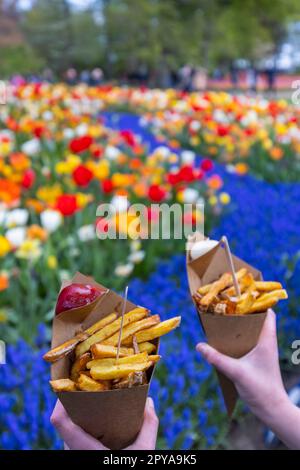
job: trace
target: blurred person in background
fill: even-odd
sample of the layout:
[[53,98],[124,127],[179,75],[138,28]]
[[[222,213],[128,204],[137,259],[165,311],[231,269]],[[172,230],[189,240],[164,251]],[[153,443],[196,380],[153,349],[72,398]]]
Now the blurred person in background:
[[98,86],[102,83],[104,76],[104,74],[101,68],[97,67],[99,68],[95,68],[91,71],[90,78],[90,85],[93,86]]
[[66,71],[65,75],[65,79],[67,84],[71,86],[75,85],[77,82],[78,75],[76,69],[74,68],[70,68]]

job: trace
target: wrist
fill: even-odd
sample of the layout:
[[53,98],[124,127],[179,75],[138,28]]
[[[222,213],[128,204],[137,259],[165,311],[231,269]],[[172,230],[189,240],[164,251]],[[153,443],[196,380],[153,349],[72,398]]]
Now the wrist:
[[264,403],[260,404],[254,409],[252,410],[255,415],[263,422],[268,426],[272,428],[276,427],[278,423],[283,417],[288,415],[293,407],[293,405],[290,400],[284,388],[281,392],[269,399],[264,401]]

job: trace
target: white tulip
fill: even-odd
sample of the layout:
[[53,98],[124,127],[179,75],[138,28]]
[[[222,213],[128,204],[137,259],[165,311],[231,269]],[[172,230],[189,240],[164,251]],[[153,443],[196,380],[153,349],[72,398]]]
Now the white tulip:
[[96,238],[96,235],[95,226],[91,224],[92,225],[85,225],[79,228],[77,233],[80,240],[80,241],[85,242],[92,240]]
[[49,121],[53,119],[53,113],[50,111],[48,110],[44,112],[42,116],[44,120]]
[[134,266],[132,263],[128,263],[123,265],[118,265],[115,269],[115,274],[120,277],[125,277],[129,276],[132,272],[134,268]]
[[21,147],[22,152],[29,156],[34,156],[38,154],[40,150],[40,141],[37,139],[31,139],[23,144]]
[[185,150],[181,152],[181,158],[183,163],[188,165],[192,165],[194,163],[195,159],[195,153],[193,151],[189,150]]
[[5,234],[5,236],[11,244],[13,247],[17,248],[21,246],[24,241],[26,237],[26,229],[23,227],[15,227],[17,228],[12,228],[8,230]]
[[69,128],[65,128],[63,131],[63,135],[65,139],[73,139],[75,134],[73,129]]
[[199,194],[197,190],[193,188],[186,188],[185,190],[184,188],[182,195],[184,204],[185,203],[189,203],[191,204],[196,203],[199,197]]
[[194,131],[198,131],[201,127],[201,125],[199,121],[192,121],[190,124],[190,129]]
[[118,148],[110,145],[108,145],[105,150],[105,157],[109,159],[110,160],[116,160],[119,156],[121,152],[120,151]]
[[19,208],[6,213],[5,225],[8,229],[9,228],[17,226],[25,226],[28,220],[29,214],[27,209],[23,209]]
[[131,253],[128,258],[128,260],[132,263],[137,264],[141,262],[142,262],[145,257],[145,251],[141,250],[140,251],[136,251]]
[[155,149],[155,153],[159,153],[163,158],[164,159],[165,159],[169,156],[171,152],[170,149],[166,146],[159,146]]
[[55,210],[49,209],[47,209],[40,214],[41,219],[41,223],[43,227],[44,228],[49,232],[51,233],[57,230],[58,227],[62,224],[63,218],[60,212]]
[[217,246],[219,242],[215,240],[202,240],[204,241],[199,241],[193,244],[190,253],[192,260],[194,260],[202,256],[210,251]]
[[84,123],[83,123],[78,126],[77,126],[76,130],[76,134],[79,136],[83,136],[87,134],[88,132],[88,125]]
[[116,195],[112,198],[111,203],[114,207],[117,213],[118,212],[124,212],[128,210],[129,204],[128,198],[126,196],[122,196]]

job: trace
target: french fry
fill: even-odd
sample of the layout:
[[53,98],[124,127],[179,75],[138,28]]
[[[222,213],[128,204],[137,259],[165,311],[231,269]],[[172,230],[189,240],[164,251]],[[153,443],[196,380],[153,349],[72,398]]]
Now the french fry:
[[91,355],[88,351],[75,360],[71,368],[70,377],[74,382],[76,382],[81,372],[86,368],[86,364],[91,360]]
[[146,353],[150,354],[156,350],[156,345],[150,342],[146,342],[148,341],[141,343],[139,343],[139,351],[142,352],[148,352]]
[[[116,333],[120,328],[122,319],[123,318],[119,317],[111,323],[106,326],[91,336],[81,343],[77,345],[75,351],[76,357],[80,356],[84,353],[89,350],[92,345],[96,343],[103,342],[107,338],[111,336]],[[138,307],[124,315],[124,320],[123,327],[124,327],[131,323],[135,322],[143,318],[148,315],[148,310],[142,307]]]
[[[166,334],[180,325],[181,317],[175,317],[160,323],[148,329],[140,331],[136,335],[137,342],[139,343],[147,341],[150,341]],[[130,345],[130,338],[128,338],[125,343],[126,346],[128,341]]]
[[115,365],[124,364],[139,363],[148,361],[148,354],[145,352],[138,354],[121,358],[117,361],[117,359],[115,358],[97,359],[89,361],[86,365],[87,369],[91,369],[92,367],[99,366],[111,366]]
[[[198,290],[198,292],[200,295],[204,295],[208,293],[214,283],[211,283],[200,287]],[[238,281],[242,279],[242,278],[247,272],[246,268],[241,268],[240,270],[236,272],[236,276]],[[233,282],[231,276],[231,283]]]
[[158,362],[161,358],[161,356],[159,355],[149,355],[148,358],[148,360],[154,363]]
[[[252,274],[247,272],[241,279],[239,282],[240,290],[242,294],[244,292],[251,287],[253,287],[253,291],[254,289],[254,279]],[[237,295],[236,294],[236,292],[234,286],[230,286],[232,287],[226,289],[221,293],[230,297]]]
[[46,353],[43,357],[47,362],[53,363],[71,353],[79,343],[85,340],[95,332],[103,328],[110,323],[117,317],[116,313],[113,313],[102,319],[84,331],[79,333],[73,338],[67,341],[61,345],[53,349]]
[[95,366],[91,368],[91,376],[96,380],[109,380],[126,377],[131,373],[134,372],[144,371],[151,367],[154,364],[150,361],[148,361],[143,363],[123,364],[108,366]]
[[117,313],[113,312],[100,320],[85,330],[85,334],[86,333],[89,335],[91,335],[103,328],[114,321],[117,317]]
[[44,360],[51,363],[55,362],[59,360],[67,355],[72,352],[79,343],[88,337],[89,336],[83,333],[80,333],[73,338],[67,341],[59,346],[54,348],[46,353],[43,357]]
[[207,294],[206,294],[201,298],[200,303],[203,307],[204,306],[208,307],[209,305],[218,294],[227,287],[231,285],[232,283],[232,275],[228,273],[224,273],[219,280],[215,281],[211,286]]
[[256,281],[255,283],[255,287],[258,291],[263,292],[267,292],[282,289],[282,285],[280,282],[266,281]]
[[[150,327],[160,322],[160,318],[159,315],[154,315],[149,317],[148,317],[139,321],[132,323],[123,328],[122,333],[121,339],[121,343],[139,331]],[[111,345],[113,346],[117,346],[119,338],[119,332],[117,332],[117,333],[107,339],[103,341],[103,344]]]
[[55,392],[71,391],[75,391],[76,389],[76,383],[68,378],[65,379],[51,380],[49,381],[52,388]]
[[288,298],[287,293],[284,289],[280,289],[264,294],[257,299],[256,300],[248,311],[248,313],[262,312],[267,310],[269,308],[273,307],[279,300],[286,299]]
[[77,382],[77,386],[79,390],[84,391],[90,391],[95,392],[99,391],[108,390],[108,386],[104,383],[102,382],[98,382],[92,378],[84,374],[80,374],[78,379]]
[[239,300],[236,307],[236,313],[240,315],[242,315],[247,314],[254,303],[255,301],[255,297],[251,291],[249,291],[244,294],[242,299]]
[[[91,349],[93,359],[109,358],[113,358],[117,356],[117,347],[101,343],[97,343],[93,345],[92,344]],[[119,353],[119,357],[123,357],[133,355],[135,351],[131,348],[121,347]]]

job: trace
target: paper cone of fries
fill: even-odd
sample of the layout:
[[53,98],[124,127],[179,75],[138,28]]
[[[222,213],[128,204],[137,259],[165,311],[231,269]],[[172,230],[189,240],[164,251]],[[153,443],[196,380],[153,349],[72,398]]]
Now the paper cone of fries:
[[[266,317],[266,312],[243,315],[215,315],[207,313],[203,313],[199,311],[193,297],[201,286],[208,284],[217,280],[223,274],[229,271],[227,257],[221,241],[216,246],[206,253],[193,260],[191,258],[191,249],[193,244],[204,239],[200,234],[195,234],[195,237],[188,242],[187,257],[187,273],[190,291],[198,312],[201,323],[207,338],[208,344],[215,348],[220,352],[235,358],[239,358],[243,356],[256,346]],[[234,410],[238,396],[236,389],[233,383],[221,373],[217,372],[225,403],[229,417],[231,416]],[[262,280],[262,276],[261,272],[237,257],[232,255],[235,272],[244,267],[252,274],[255,280]]]
[[[95,392],[89,391],[70,391],[58,392],[57,396],[66,410],[73,422],[98,439],[106,446],[111,449],[123,449],[134,441],[142,426],[145,406],[151,379],[155,367],[150,367],[147,372],[148,383],[136,387]],[[69,283],[64,283],[62,288],[71,283],[91,284],[101,289],[105,289],[106,293],[89,305],[63,312],[56,316],[53,321],[52,349],[73,338],[79,332],[88,328],[96,322],[114,312],[120,317],[123,301],[121,296],[97,283],[91,278],[77,273]],[[71,363],[74,356],[74,351],[51,365],[51,379],[55,380],[69,377]],[[138,306],[127,300],[125,312],[126,313]]]

